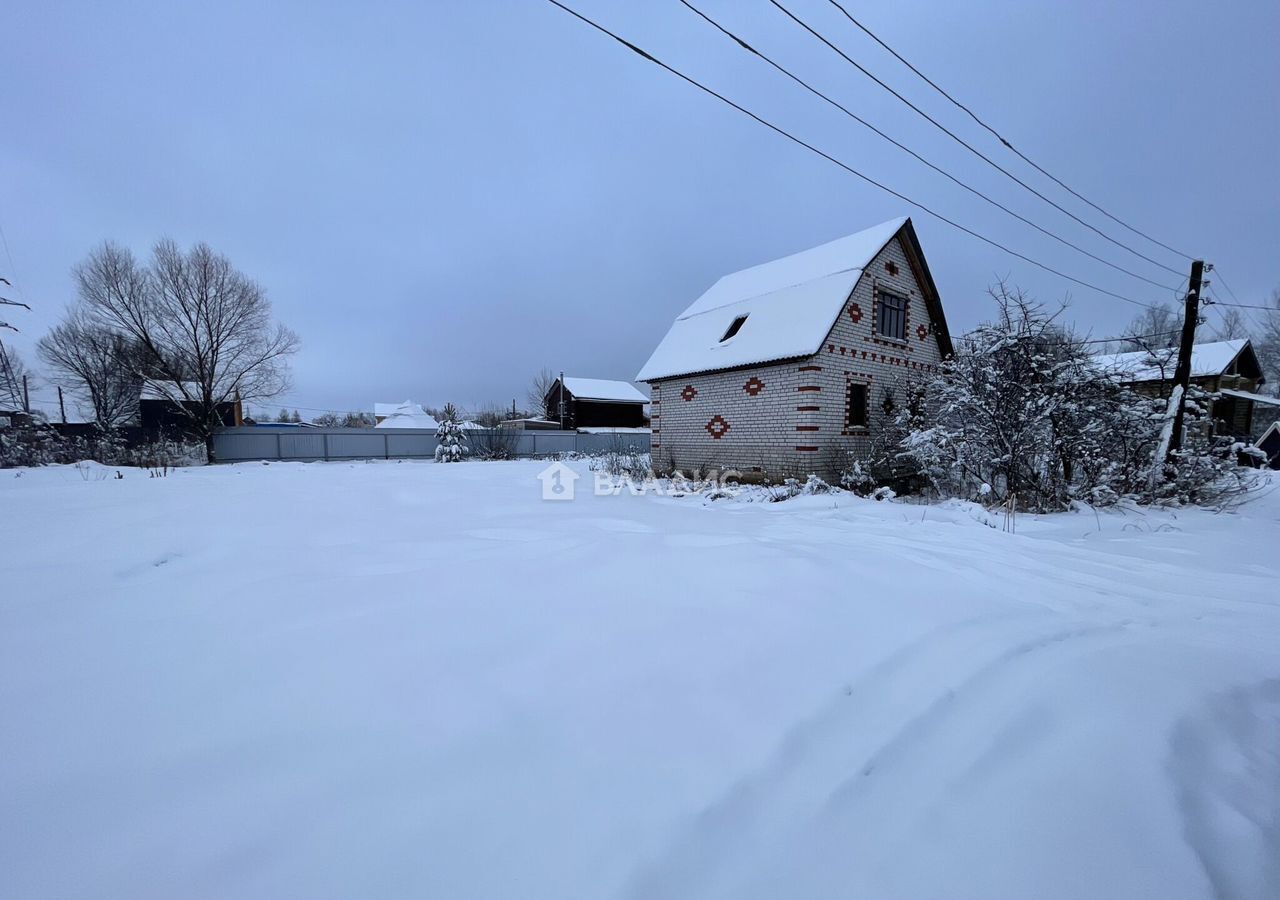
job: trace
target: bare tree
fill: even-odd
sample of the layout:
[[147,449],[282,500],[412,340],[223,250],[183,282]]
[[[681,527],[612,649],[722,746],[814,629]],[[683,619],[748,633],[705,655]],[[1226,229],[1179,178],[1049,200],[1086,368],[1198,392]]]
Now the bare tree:
[[356,412],[339,413],[335,412],[327,412],[313,418],[313,424],[327,427],[372,428],[376,423],[374,418],[370,413]]
[[1178,345],[1182,324],[1182,317],[1180,312],[1169,306],[1149,306],[1134,318],[1124,330],[1125,339],[1122,343],[1120,350],[1146,349],[1172,347]]
[[1274,393],[1280,396],[1280,287],[1272,291],[1268,310],[1260,313],[1260,327],[1257,340],[1254,345],[1270,389]]
[[1244,316],[1238,308],[1230,308],[1214,307],[1221,311],[1221,322],[1213,329],[1213,336],[1215,340],[1229,340],[1246,338],[1250,337],[1248,324]]
[[34,375],[17,351],[0,342],[0,407],[11,408],[16,411],[25,408],[24,377],[34,384]]
[[54,380],[67,388],[76,399],[89,407],[97,424],[107,430],[126,424],[136,417],[141,387],[140,369],[143,356],[138,347],[122,334],[91,321],[81,307],[69,310],[66,319],[38,341],[37,351],[44,363],[55,373]]
[[109,242],[96,249],[74,271],[82,304],[91,320],[126,337],[140,348],[144,356],[142,373],[149,388],[173,403],[193,434],[204,440],[209,461],[214,461],[213,434],[222,424],[222,405],[235,400],[259,400],[276,396],[288,387],[287,359],[299,346],[295,333],[272,320],[270,305],[262,288],[207,245],[200,242],[185,252],[170,240],[161,240],[155,245],[149,266],[139,265],[129,250]]
[[546,402],[546,397],[558,377],[548,368],[544,367],[535,374],[528,389],[527,401],[531,415],[544,416],[548,414]]

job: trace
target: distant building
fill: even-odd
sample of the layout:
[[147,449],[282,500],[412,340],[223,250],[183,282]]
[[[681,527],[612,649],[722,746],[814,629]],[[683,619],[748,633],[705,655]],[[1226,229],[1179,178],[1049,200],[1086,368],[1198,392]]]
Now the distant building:
[[438,421],[419,404],[407,400],[401,403],[395,404],[374,403],[375,428],[415,428],[436,430],[439,426]]
[[[141,391],[138,408],[138,422],[143,434],[153,438],[157,437],[174,438],[189,437],[191,432],[191,418],[188,412],[197,412],[200,406],[196,403],[183,399],[176,384],[158,382],[144,385]],[[241,400],[235,399],[216,404],[217,419],[223,427],[243,426],[244,419]],[[201,389],[197,384],[187,385],[187,394],[197,397]]]
[[560,425],[558,421],[540,417],[524,417],[500,421],[500,427],[517,430],[541,431],[560,430]]
[[1276,421],[1262,434],[1254,445],[1266,455],[1266,464],[1272,469],[1280,470],[1280,421]]
[[643,429],[649,425],[644,408],[650,399],[630,382],[562,376],[556,380],[544,398],[546,418],[565,430],[586,429]]
[[[1266,380],[1250,340],[1236,339],[1197,344],[1193,346],[1190,383],[1205,391],[1216,395],[1206,427],[1209,435],[1250,439],[1280,415],[1280,398],[1257,393]],[[1172,389],[1178,351],[1176,347],[1097,356],[1097,363],[1121,381],[1148,397],[1167,397]]]

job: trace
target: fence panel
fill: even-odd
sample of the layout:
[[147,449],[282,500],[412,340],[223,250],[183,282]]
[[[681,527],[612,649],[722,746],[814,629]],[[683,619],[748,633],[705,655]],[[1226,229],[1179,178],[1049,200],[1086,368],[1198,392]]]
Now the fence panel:
[[[256,460],[293,460],[298,461],[405,458],[433,458],[437,443],[435,432],[429,429],[389,429],[313,428],[290,430],[272,430],[250,427],[224,428],[215,437],[215,452],[218,462],[236,462]],[[646,433],[585,434],[569,431],[521,431],[514,433],[514,454],[521,457],[533,457],[564,453],[597,453],[613,450],[634,450],[648,453],[650,436]]]

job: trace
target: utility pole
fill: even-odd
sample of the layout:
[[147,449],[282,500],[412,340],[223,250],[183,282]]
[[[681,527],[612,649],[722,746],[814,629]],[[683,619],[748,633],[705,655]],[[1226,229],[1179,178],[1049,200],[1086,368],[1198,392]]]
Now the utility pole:
[[29,379],[28,375],[24,374],[22,379],[23,385],[23,396],[24,410],[29,416],[30,412],[29,389]]
[[57,391],[60,410],[61,423],[65,425],[67,422],[65,412],[65,407],[63,395],[63,390],[61,386],[58,386]]
[[559,412],[560,430],[564,431],[565,410],[566,406],[564,396],[565,389],[564,382],[564,374],[561,370],[558,387]]
[[1205,265],[1204,260],[1196,260],[1192,263],[1189,281],[1189,289],[1185,299],[1184,319],[1178,358],[1174,379],[1174,392],[1170,399],[1172,403],[1175,399],[1177,404],[1173,422],[1173,428],[1168,447],[1169,454],[1181,448],[1186,396],[1189,387],[1194,340],[1199,314],[1200,293]]

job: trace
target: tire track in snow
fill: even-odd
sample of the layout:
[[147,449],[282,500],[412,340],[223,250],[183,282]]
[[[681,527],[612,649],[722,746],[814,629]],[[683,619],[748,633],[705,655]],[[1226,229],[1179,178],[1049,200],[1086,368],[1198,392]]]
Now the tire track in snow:
[[[972,728],[972,717],[963,714],[977,705],[974,696],[1007,678],[1010,667],[1046,666],[1045,652],[1069,649],[1069,656],[1094,648],[1112,647],[1142,640],[1134,630],[1130,619],[1097,624],[1081,623],[1046,630],[1043,615],[987,615],[937,629],[894,653],[816,715],[790,729],[769,761],[703,810],[662,858],[634,873],[623,896],[635,898],[742,896],[753,883],[751,862],[777,857],[780,836],[809,828],[837,811],[864,804],[878,796],[909,794],[923,780],[935,781],[942,790],[948,777],[930,764],[946,757],[936,747],[947,744],[947,727],[960,717]],[[894,803],[879,804],[856,836],[844,835],[852,853],[860,840],[881,840],[905,826],[919,811],[898,805],[895,821],[887,821],[883,812]],[[946,676],[966,671],[959,682]],[[1035,618],[1038,627],[1027,629],[1028,618]]]
[[1200,709],[1182,718],[1171,734],[1168,767],[1184,823],[1184,837],[1199,860],[1217,897],[1238,900],[1272,900],[1280,895],[1280,679],[1272,679],[1210,698]]

